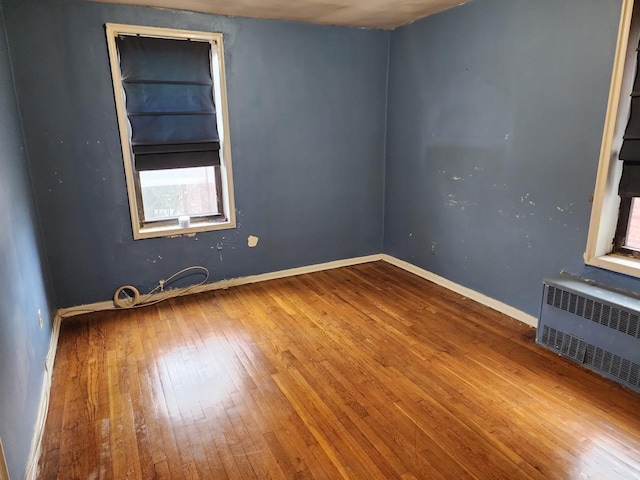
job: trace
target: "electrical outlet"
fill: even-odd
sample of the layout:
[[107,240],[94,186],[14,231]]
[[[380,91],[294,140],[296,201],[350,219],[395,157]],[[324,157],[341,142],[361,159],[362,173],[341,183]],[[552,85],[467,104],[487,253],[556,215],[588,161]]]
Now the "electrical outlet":
[[436,254],[436,249],[437,243],[435,242],[431,242],[431,254],[434,255]]
[[39,308],[37,313],[38,315],[39,325],[40,329],[43,329],[43,321],[42,314],[40,309]]

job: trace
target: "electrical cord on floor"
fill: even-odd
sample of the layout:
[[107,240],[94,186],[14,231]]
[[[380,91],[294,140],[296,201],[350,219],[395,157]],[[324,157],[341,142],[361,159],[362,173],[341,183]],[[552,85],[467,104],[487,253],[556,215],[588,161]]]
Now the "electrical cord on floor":
[[[136,287],[129,285],[122,286],[117,289],[114,295],[113,302],[116,307],[122,309],[141,308],[141,307],[153,305],[165,300],[188,294],[194,289],[205,284],[209,277],[209,273],[208,269],[202,266],[191,266],[183,269],[175,273],[166,279],[159,281],[157,286],[145,295],[141,295]],[[165,291],[165,287],[178,277],[187,272],[196,271],[204,274],[205,278],[198,283],[190,286],[185,289],[176,290],[175,292],[170,291]]]
[[118,288],[115,292],[113,299],[115,306],[119,308],[130,308],[138,304],[139,304],[140,294],[138,289],[133,286],[127,285]]

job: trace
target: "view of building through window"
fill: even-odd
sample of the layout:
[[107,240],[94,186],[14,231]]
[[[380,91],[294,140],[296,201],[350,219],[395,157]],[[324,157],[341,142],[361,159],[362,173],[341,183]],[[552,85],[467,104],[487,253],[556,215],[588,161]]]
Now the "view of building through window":
[[631,249],[640,250],[640,203],[639,198],[633,198],[632,204],[630,213],[626,239],[625,246]]
[[140,171],[140,177],[144,214],[144,218],[148,221],[155,221],[185,215],[189,216],[210,215],[221,214],[218,210],[215,166],[202,167],[184,168],[177,169]]

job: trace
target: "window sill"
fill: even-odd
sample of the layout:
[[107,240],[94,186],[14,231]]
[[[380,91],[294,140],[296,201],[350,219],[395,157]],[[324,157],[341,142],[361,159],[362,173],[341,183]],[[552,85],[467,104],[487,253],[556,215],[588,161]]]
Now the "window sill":
[[225,220],[226,221],[212,222],[203,222],[192,225],[188,227],[180,227],[179,225],[148,227],[143,227],[134,232],[134,240],[163,237],[193,236],[198,233],[219,230],[236,228],[235,221]]
[[588,265],[635,277],[640,278],[640,260],[624,256],[613,254],[608,254],[606,255],[586,259],[585,263]]

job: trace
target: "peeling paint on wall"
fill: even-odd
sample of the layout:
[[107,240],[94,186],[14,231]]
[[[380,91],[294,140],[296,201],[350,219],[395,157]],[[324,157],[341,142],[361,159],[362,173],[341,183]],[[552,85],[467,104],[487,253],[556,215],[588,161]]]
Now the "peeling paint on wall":
[[259,239],[258,237],[251,235],[248,238],[248,246],[251,248],[253,248],[257,246]]

